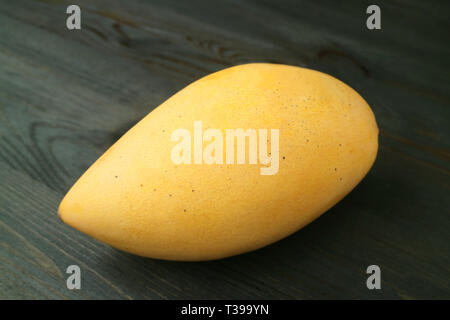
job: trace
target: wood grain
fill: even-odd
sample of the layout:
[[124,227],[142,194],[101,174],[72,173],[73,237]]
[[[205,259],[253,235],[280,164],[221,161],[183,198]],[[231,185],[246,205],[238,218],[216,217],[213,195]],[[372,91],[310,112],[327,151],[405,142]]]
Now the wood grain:
[[[449,1],[378,1],[382,11],[382,30],[370,31],[365,28],[365,10],[370,3],[365,1],[173,1],[162,0],[152,1],[76,1],[82,11],[82,31],[68,31],[65,25],[67,1],[0,1],[0,299],[173,299],[194,298],[305,299],[332,298],[383,299],[450,298],[450,136],[450,42]],[[305,66],[329,73],[349,84],[364,96],[374,110],[380,130],[380,152],[375,166],[363,182],[344,200],[315,222],[288,238],[258,251],[219,261],[196,263],[181,263],[144,259],[114,250],[64,225],[56,216],[56,209],[64,194],[89,165],[134,124],[173,93],[206,74],[237,64],[262,61]],[[372,264],[380,265],[382,272],[382,291],[366,289],[366,267]],[[82,268],[82,290],[67,290],[65,270],[72,263]]]

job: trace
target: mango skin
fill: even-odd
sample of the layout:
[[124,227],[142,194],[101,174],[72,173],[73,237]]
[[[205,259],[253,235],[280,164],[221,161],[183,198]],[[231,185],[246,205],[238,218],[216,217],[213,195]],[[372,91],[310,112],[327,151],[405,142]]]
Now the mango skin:
[[[333,206],[352,190],[368,172],[376,157],[378,146],[378,128],[370,107],[358,93],[342,82],[326,74],[308,69],[284,65],[257,63],[232,67],[209,75],[191,84],[171,97],[150,113],[123,136],[92,165],[68,192],[59,207],[59,216],[67,224],[93,237],[118,249],[142,256],[168,260],[196,261],[224,258],[257,249],[279,240],[299,230]],[[279,172],[275,175],[260,175],[261,164],[205,165],[176,165],[170,160],[171,149],[177,143],[170,141],[171,133],[180,127],[193,131],[194,120],[202,120],[204,129],[215,128],[222,130],[240,128],[279,128]]]

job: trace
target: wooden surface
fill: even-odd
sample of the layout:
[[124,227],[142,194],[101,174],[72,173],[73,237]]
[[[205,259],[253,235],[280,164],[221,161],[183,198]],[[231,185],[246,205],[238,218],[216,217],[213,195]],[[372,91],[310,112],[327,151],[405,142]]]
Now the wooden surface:
[[[382,30],[370,31],[365,27],[367,2],[363,1],[171,1],[86,1],[48,1],[0,0],[0,298],[161,299],[184,298],[340,298],[377,299],[450,298],[450,217],[449,213],[450,81],[449,1],[376,1],[382,9]],[[57,218],[56,209],[64,194],[89,165],[129,128],[173,93],[206,74],[234,65],[253,61],[265,61],[311,67],[332,74],[355,88],[372,106],[380,128],[380,148],[376,164],[364,181],[345,199],[319,219],[287,239],[255,252],[219,261],[196,263],[168,262],[141,258],[114,250],[66,226]],[[65,25],[66,7],[75,3],[82,9],[82,31],[68,31]],[[82,290],[66,289],[66,267],[73,263],[82,269]],[[380,265],[382,274],[382,290],[366,289],[366,267],[373,264]]]

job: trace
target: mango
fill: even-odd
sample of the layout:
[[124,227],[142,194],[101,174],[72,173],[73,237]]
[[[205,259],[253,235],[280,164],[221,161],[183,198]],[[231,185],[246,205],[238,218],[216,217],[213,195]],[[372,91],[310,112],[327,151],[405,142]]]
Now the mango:
[[294,233],[324,213],[349,193],[365,176],[375,161],[378,147],[378,130],[374,115],[366,102],[355,90],[333,77],[317,71],[293,66],[263,63],[252,63],[233,67],[214,73],[194,82],[171,97],[151,112],[124,135],[89,168],[69,191],[62,201],[58,210],[60,218],[69,225],[115,248],[141,256],[169,260],[196,261],[224,258],[261,248]]

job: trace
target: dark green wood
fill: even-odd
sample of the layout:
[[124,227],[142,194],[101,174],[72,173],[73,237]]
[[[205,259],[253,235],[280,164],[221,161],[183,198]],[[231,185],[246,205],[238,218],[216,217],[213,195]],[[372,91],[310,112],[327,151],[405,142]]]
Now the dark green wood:
[[[450,36],[450,3],[446,1],[377,1],[382,10],[382,31],[368,31],[365,26],[365,10],[370,3],[365,1],[150,1],[75,1],[82,9],[82,31],[68,31],[65,26],[66,7],[74,1],[0,1],[0,298],[76,299],[269,298],[342,298],[379,299],[450,298],[450,151]],[[332,74],[352,86],[365,97],[375,112],[380,129],[380,150],[375,166],[365,179],[349,196],[312,224],[284,240],[254,252],[219,261],[195,263],[170,262],[141,258],[114,250],[68,227],[57,218],[56,209],[64,194],[88,166],[129,128],[173,93],[206,74],[229,66],[254,61],[265,61],[311,67]],[[382,291],[368,290],[365,286],[367,265],[378,264],[382,271]],[[82,290],[66,289],[66,267],[76,263],[82,268]]]

